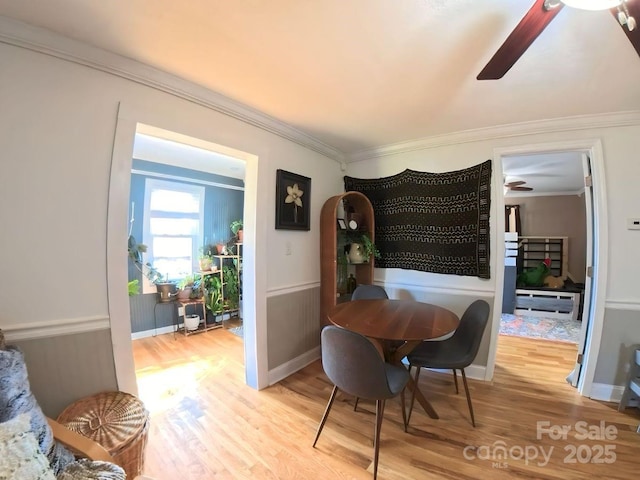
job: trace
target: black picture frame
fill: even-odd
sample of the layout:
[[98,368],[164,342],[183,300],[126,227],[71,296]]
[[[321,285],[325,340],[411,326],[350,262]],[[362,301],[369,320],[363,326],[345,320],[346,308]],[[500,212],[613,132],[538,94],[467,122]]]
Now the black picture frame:
[[276,211],[275,228],[287,230],[310,230],[310,199],[311,179],[307,177],[280,169],[278,169],[276,179]]
[[344,219],[340,218],[338,218],[337,221],[337,225],[339,230],[347,230],[347,225]]

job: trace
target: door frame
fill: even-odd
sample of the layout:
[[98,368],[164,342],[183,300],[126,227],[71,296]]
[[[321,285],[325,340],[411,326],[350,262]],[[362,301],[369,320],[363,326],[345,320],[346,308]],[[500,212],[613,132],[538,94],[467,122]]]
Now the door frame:
[[265,177],[264,162],[259,162],[258,155],[222,145],[209,135],[195,133],[195,129],[179,122],[172,122],[171,117],[144,106],[121,104],[118,110],[111,164],[107,218],[107,286],[109,315],[117,385],[119,390],[137,395],[137,385],[133,355],[129,303],[126,287],[127,282],[126,243],[129,208],[131,170],[134,139],[139,125],[151,126],[205,143],[214,146],[214,150],[246,161],[244,207],[243,294],[245,382],[254,389],[265,388],[268,384],[266,328],[266,249],[255,241],[266,224],[258,216],[259,178]]
[[580,394],[584,396],[590,396],[602,337],[606,292],[608,261],[608,227],[604,160],[601,139],[579,139],[563,141],[529,144],[506,147],[498,147],[494,149],[494,190],[497,194],[495,199],[496,225],[496,281],[491,335],[485,380],[492,380],[495,368],[504,282],[503,258],[505,253],[504,240],[504,195],[502,194],[503,158],[507,156],[575,151],[587,153],[591,160],[593,188],[594,215],[593,246],[593,271],[590,315],[587,321],[591,322],[588,328],[582,367],[577,387]]

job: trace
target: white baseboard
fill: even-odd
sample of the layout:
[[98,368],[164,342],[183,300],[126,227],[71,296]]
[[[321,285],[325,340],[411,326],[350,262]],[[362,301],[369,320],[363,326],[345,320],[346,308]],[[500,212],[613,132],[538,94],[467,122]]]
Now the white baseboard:
[[[467,378],[477,380],[486,381],[486,366],[474,365],[473,364],[466,368],[465,369],[465,374]],[[445,373],[452,374],[452,369],[430,369],[433,371],[441,373]],[[403,359],[403,363],[407,364],[406,363]]]
[[[590,398],[594,400],[610,402],[619,403],[624,392],[624,387],[622,386],[605,384],[597,383],[593,383],[591,389]],[[635,407],[640,406],[640,402],[636,399],[632,398],[627,405],[630,407]]]
[[175,327],[171,325],[169,326],[137,332],[131,334],[131,339],[134,340],[150,337],[162,334],[173,333],[175,329]]
[[412,291],[416,291],[426,293],[430,293],[454,295],[468,296],[476,298],[493,298],[495,294],[495,291],[491,289],[484,289],[460,287],[451,286],[441,287],[430,285],[420,285],[405,283],[384,281],[384,279],[374,278],[374,283],[381,286],[385,287],[385,289],[391,289]]
[[270,386],[276,383],[301,369],[320,358],[320,347],[318,346],[302,355],[299,356],[283,364],[268,372],[268,380]]

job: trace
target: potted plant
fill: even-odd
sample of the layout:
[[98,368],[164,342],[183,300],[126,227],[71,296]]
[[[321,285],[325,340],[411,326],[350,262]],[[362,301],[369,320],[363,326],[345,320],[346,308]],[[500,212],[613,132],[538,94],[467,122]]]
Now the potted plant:
[[205,277],[204,293],[205,305],[206,309],[210,312],[214,322],[216,316],[223,312],[222,289],[222,283],[220,278],[216,275],[210,275]]
[[239,220],[235,220],[231,222],[230,227],[231,230],[233,234],[236,238],[238,243],[242,243],[243,241],[243,220],[241,219]]
[[177,296],[179,300],[187,300],[191,297],[194,285],[196,279],[195,279],[194,275],[189,274],[182,278],[177,285],[178,291],[179,289]]
[[[160,297],[160,302],[167,302],[171,301],[171,297],[175,294],[176,285],[172,282],[164,281],[161,273],[148,262],[143,262],[143,255],[147,250],[147,246],[141,243],[137,243],[136,238],[129,234],[128,241],[128,255],[129,259],[137,269],[152,283],[156,285],[157,291]],[[140,287],[138,279],[132,279],[128,284],[128,288],[129,296],[133,296],[140,293]]]
[[347,253],[350,263],[355,264],[364,263],[368,263],[373,255],[374,258],[380,258],[380,253],[368,234],[364,233],[359,237],[359,241],[353,242],[350,245]]
[[238,274],[235,268],[226,265],[223,269],[223,279],[225,299],[227,302],[227,307],[232,310],[237,309],[239,304],[239,283]]
[[148,262],[144,263],[142,254],[147,252],[147,247],[145,244],[137,243],[136,239],[131,234],[128,239],[128,256],[138,270],[153,283],[157,283],[162,281],[162,275]]
[[198,329],[200,324],[201,319],[200,319],[199,315],[195,314],[190,314],[192,315],[185,315],[184,318],[184,325],[186,330],[189,331],[194,331]]
[[209,247],[201,247],[200,250],[199,263],[199,267],[201,271],[208,271],[212,269],[213,263],[213,258],[211,254],[211,251]]

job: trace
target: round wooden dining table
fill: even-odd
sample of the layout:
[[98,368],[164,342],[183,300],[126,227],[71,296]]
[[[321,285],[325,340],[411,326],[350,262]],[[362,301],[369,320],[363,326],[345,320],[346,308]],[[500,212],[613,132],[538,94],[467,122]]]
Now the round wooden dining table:
[[[383,353],[389,362],[400,365],[403,358],[424,340],[430,340],[442,337],[454,331],[459,326],[459,319],[457,315],[445,308],[430,304],[411,300],[375,299],[357,300],[341,303],[333,307],[327,314],[328,320],[333,324],[379,341]],[[433,408],[411,379],[408,384],[409,388],[415,391],[415,398],[422,406],[428,415],[435,419],[439,417]],[[389,349],[389,343],[404,342],[396,348]]]

